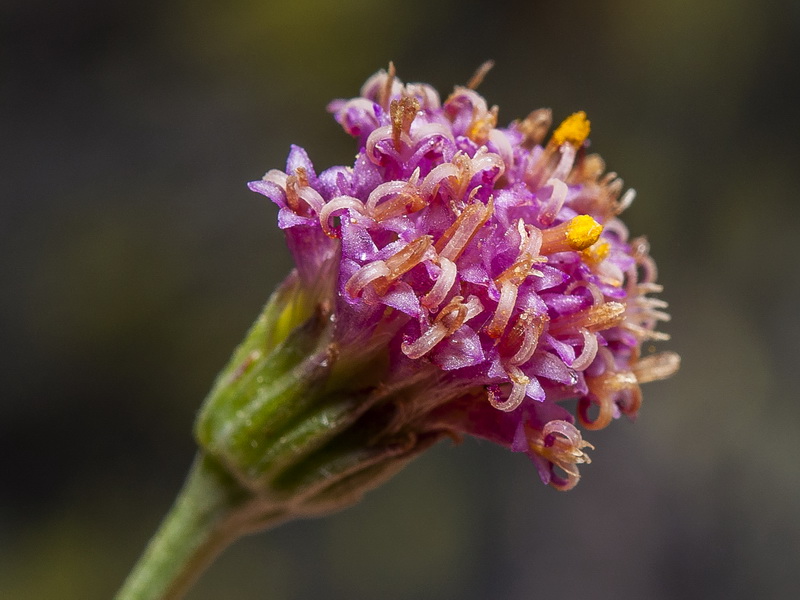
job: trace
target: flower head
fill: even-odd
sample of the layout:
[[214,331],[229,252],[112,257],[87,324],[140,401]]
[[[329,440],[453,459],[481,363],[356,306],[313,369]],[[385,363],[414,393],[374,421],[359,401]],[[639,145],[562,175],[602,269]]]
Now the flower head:
[[[330,377],[356,389],[369,389],[369,405],[391,404],[392,412],[384,427],[393,432],[468,434],[486,438],[532,457],[543,481],[559,489],[573,488],[579,477],[576,465],[590,462],[578,425],[590,430],[603,428],[620,415],[635,416],[641,403],[640,383],[670,376],[680,364],[677,355],[669,352],[642,357],[642,342],[667,339],[655,326],[668,318],[664,303],[647,295],[661,290],[645,239],[630,237],[618,216],[635,198],[597,155],[587,153],[590,122],[582,111],[569,116],[549,135],[551,111],[540,109],[504,128],[497,127],[499,111],[470,87],[457,87],[443,103],[436,90],[425,84],[402,84],[392,69],[371,76],[356,99],[334,101],[327,107],[344,130],[359,141],[353,166],[334,166],[318,174],[303,148],[292,147],[285,171],[272,170],[249,186],[279,206],[278,221],[296,261],[298,294],[306,306],[328,306],[337,365]],[[574,417],[561,403],[570,398],[579,399]]]

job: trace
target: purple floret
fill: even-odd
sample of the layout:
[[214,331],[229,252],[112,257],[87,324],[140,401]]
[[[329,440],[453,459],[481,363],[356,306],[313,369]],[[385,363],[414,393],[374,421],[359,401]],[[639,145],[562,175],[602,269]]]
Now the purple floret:
[[334,166],[317,175],[304,149],[292,146],[285,172],[273,170],[249,187],[279,205],[279,226],[285,233],[303,283],[309,289],[325,289],[319,278],[333,278],[337,341],[344,353],[387,352],[389,368],[384,385],[397,385],[412,374],[415,381],[427,378],[426,425],[487,438],[532,457],[544,481],[564,490],[574,486],[579,477],[575,464],[589,461],[575,418],[558,403],[567,398],[578,398],[577,422],[586,429],[600,429],[622,414],[634,417],[641,401],[640,383],[670,375],[677,368],[678,356],[668,352],[641,359],[642,342],[667,338],[654,330],[658,322],[667,319],[662,302],[645,295],[658,290],[655,267],[644,239],[628,240],[627,230],[617,216],[634,197],[613,174],[605,175],[602,159],[587,153],[589,124],[582,112],[568,117],[543,144],[550,112],[540,110],[506,128],[496,128],[497,111],[472,89],[457,87],[443,104],[434,88],[424,84],[405,85],[392,75],[381,71],[366,82],[359,98],[333,101],[328,108],[347,133],[359,140],[354,166]]

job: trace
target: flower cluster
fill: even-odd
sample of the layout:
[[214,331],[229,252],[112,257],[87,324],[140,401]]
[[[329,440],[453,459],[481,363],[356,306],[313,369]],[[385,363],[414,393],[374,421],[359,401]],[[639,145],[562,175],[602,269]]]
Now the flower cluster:
[[[356,99],[334,101],[328,106],[338,123],[360,143],[353,167],[335,166],[317,174],[304,149],[291,149],[285,172],[272,170],[249,186],[279,206],[279,221],[295,259],[299,280],[308,295],[332,305],[338,359],[352,365],[380,354],[385,357],[381,389],[402,389],[397,427],[480,436],[531,456],[543,481],[563,490],[578,482],[577,464],[589,461],[578,425],[590,430],[603,428],[620,415],[635,416],[641,403],[640,383],[668,377],[678,368],[678,356],[668,352],[641,357],[642,342],[668,339],[654,328],[668,318],[663,301],[646,296],[661,290],[645,238],[631,239],[618,216],[635,198],[598,155],[587,152],[590,123],[582,111],[567,117],[550,135],[552,112],[542,108],[505,128],[497,127],[498,113],[471,86],[459,87],[442,103],[436,90],[425,84],[402,84],[391,69],[371,76]],[[575,417],[561,403],[577,398]]]

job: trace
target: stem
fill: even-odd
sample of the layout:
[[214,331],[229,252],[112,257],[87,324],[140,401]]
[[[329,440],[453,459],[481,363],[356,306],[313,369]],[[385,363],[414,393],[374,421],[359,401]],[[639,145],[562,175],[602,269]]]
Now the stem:
[[207,455],[199,454],[176,501],[114,600],[176,600],[183,596],[193,582],[215,557],[238,537],[256,528],[263,529],[284,520],[285,516],[281,510],[269,511]]

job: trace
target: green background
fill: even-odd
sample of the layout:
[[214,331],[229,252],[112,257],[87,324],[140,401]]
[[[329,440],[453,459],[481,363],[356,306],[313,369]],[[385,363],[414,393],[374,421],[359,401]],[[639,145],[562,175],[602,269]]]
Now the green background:
[[526,458],[474,440],[436,447],[358,506],[326,519],[293,523],[235,544],[202,578],[188,599],[307,599],[754,598],[800,598],[800,522],[798,306],[800,3],[787,0],[687,0],[584,2],[371,1],[142,0],[138,2],[7,0],[0,5],[0,304],[4,388],[0,405],[0,597],[12,599],[110,598],[173,500],[193,456],[192,418],[211,381],[290,265],[272,206],[244,186],[271,168],[283,168],[290,143],[304,145],[319,169],[351,162],[356,147],[323,109],[331,98],[355,96],[363,80],[393,59],[403,80],[430,82],[445,96],[488,57],[498,63],[480,88],[504,124],[541,106],[552,107],[557,119],[583,108],[593,123],[592,144],[639,195],[624,217],[634,235],[648,234],[674,320],[664,327],[685,362],[675,379],[645,386],[645,403],[635,425],[623,420],[587,437],[597,448],[578,488],[564,495],[543,486]]

